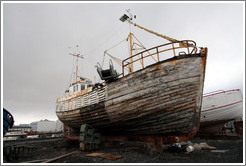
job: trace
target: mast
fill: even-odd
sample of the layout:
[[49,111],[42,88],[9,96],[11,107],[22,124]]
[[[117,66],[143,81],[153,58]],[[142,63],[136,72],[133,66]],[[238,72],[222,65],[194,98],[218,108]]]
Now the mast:
[[[143,27],[139,25],[138,25],[132,21],[134,17],[135,18],[136,18],[135,14],[133,18],[133,16],[130,12],[130,9],[127,10],[127,14],[124,14],[119,20],[123,22],[127,21],[129,25],[129,34],[127,38],[128,41],[129,39],[130,53],[130,61],[131,63],[127,66],[130,68],[129,73],[131,73],[134,71],[133,68],[133,61],[134,63],[133,56],[133,52],[134,50],[137,54],[138,52],[138,48],[147,50],[146,49],[143,45],[136,37],[131,31],[131,24],[139,28],[140,29],[142,29],[149,33],[153,34],[157,36],[165,39],[173,43],[179,43],[180,47],[187,47],[187,43],[183,43],[183,42],[159,33],[153,31]],[[156,62],[159,61],[154,58],[149,51],[147,51],[149,54]],[[141,63],[143,68],[144,68],[144,65],[143,60],[139,62]]]
[[75,79],[74,81],[77,82],[78,72],[78,58],[84,59],[84,57],[83,56],[79,54],[74,54],[70,53],[68,54],[76,57],[76,66]]
[[127,20],[129,24],[129,35],[128,35],[130,50],[130,61],[131,61],[129,73],[132,73],[134,71],[133,66],[133,56],[132,58],[133,54],[133,41],[132,37],[133,33],[132,35],[131,31],[132,17],[133,19],[131,12],[130,14],[130,9],[126,10],[128,13],[128,15],[124,14],[120,19],[123,23],[124,22]]
[[133,66],[133,56],[132,58],[133,54],[133,47],[132,36],[131,29],[131,25],[129,22],[130,34],[129,32],[129,37],[130,51],[130,56],[131,58],[130,59],[131,63],[130,68],[130,72],[129,70],[130,73],[134,71]]

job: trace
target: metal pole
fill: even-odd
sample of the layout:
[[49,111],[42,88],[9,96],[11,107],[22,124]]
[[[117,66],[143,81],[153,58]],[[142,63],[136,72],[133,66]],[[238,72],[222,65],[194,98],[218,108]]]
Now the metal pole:
[[130,31],[129,35],[130,49],[130,54],[131,66],[130,64],[131,68],[129,72],[132,73],[133,71],[133,59],[132,54],[133,56],[132,50],[133,52],[132,46],[133,48],[132,43],[132,39],[131,26],[131,19],[128,20],[129,24],[129,31]]

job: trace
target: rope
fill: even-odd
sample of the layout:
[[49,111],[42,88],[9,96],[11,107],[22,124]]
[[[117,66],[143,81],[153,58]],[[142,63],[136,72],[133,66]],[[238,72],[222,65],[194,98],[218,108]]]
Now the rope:
[[114,45],[108,49],[105,51],[107,51],[117,46],[127,40],[128,39],[125,39],[120,42]]
[[101,67],[103,68],[105,57],[105,52],[104,54]]

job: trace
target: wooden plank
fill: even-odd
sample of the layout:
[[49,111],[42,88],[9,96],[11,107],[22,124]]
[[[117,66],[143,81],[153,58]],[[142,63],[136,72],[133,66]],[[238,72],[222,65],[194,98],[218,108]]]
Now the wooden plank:
[[47,160],[49,159],[38,159],[40,160],[35,160],[23,162],[21,163],[39,163]]
[[62,158],[66,157],[79,152],[80,151],[76,151],[63,155],[53,158],[46,160],[43,162],[41,163],[49,163]]

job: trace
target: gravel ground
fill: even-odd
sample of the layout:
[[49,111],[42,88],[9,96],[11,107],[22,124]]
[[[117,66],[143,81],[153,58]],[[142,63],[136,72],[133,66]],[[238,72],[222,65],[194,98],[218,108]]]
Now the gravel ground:
[[[147,151],[143,143],[135,142],[125,142],[113,144],[104,144],[101,149],[89,152],[85,152],[79,151],[76,153],[66,157],[53,161],[53,163],[243,163],[243,139],[199,139],[197,138],[190,141],[193,143],[200,143],[205,142],[209,145],[217,148],[218,149],[214,152],[210,150],[201,150],[201,151],[186,153],[188,152],[178,152],[168,150],[164,150],[158,153],[150,153],[150,151]],[[53,140],[42,142],[21,142],[29,146],[35,147],[33,154],[27,157],[21,157],[13,159],[5,160],[5,162],[14,163],[26,162],[34,160],[49,159],[75,151],[79,150],[79,142],[69,141],[65,139],[60,139],[58,140]],[[91,157],[86,156],[86,154],[90,154],[93,153],[101,153],[106,154],[119,155],[120,159],[112,160],[97,156]]]

